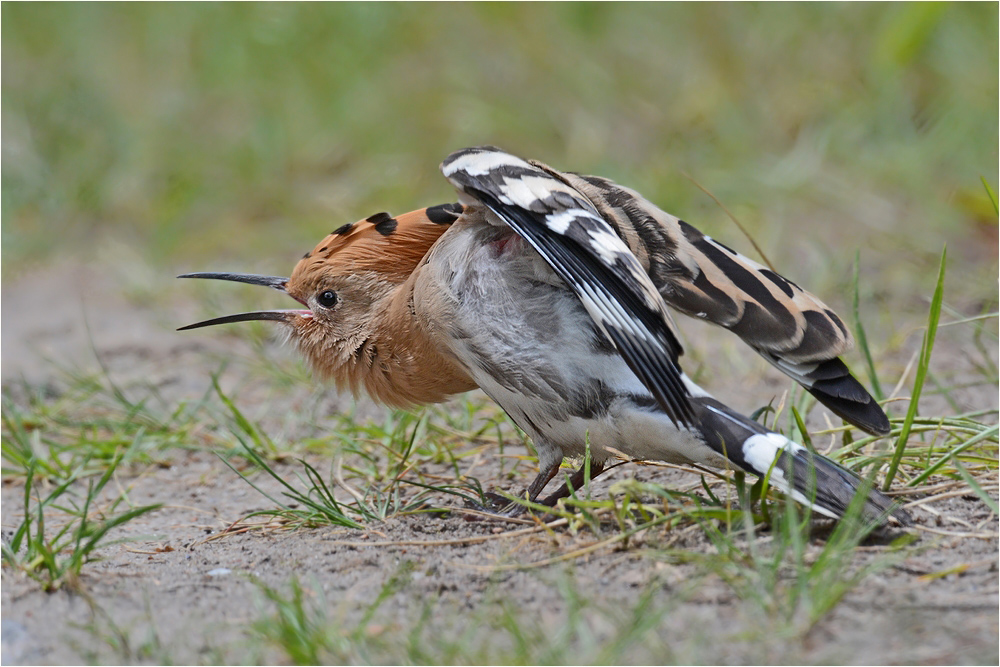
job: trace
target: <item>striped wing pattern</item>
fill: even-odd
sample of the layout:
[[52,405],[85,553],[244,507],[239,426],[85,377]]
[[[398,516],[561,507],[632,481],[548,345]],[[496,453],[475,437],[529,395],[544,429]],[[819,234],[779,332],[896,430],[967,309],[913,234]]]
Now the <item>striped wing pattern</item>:
[[624,240],[649,274],[666,303],[678,311],[732,330],[770,363],[803,386],[840,417],[873,434],[884,434],[890,431],[889,418],[838,357],[854,344],[844,322],[822,301],[783,276],[733,250],[659,208],[634,191],[598,177],[563,174],[567,182],[587,197]]
[[731,330],[756,349],[772,353],[793,364],[821,361],[837,356],[852,347],[851,336],[838,316],[817,298],[794,283],[706,235],[687,223],[661,210],[635,192],[602,178],[567,175],[575,186],[593,202],[605,218],[611,220],[647,269],[660,292],[671,306],[689,315],[707,320]]
[[[889,433],[890,425],[884,412],[838,357],[854,344],[842,320],[816,297],[784,277],[706,235],[689,224],[665,212],[634,191],[604,178],[559,172],[535,161],[525,161],[490,146],[456,152],[441,165],[445,174],[459,190],[485,205],[527,239],[577,293],[608,338],[626,355],[624,348],[635,347],[626,360],[643,381],[656,378],[663,398],[671,396],[669,414],[683,418],[683,389],[677,381],[676,359],[682,351],[664,302],[674,309],[732,330],[771,364],[801,384],[840,417],[873,434]],[[661,345],[671,358],[648,379],[642,369],[657,365],[653,353]]]
[[596,324],[677,425],[694,426],[694,415],[678,363],[682,350],[663,300],[647,272],[626,244],[585,196],[546,170],[496,149],[484,147],[462,150],[449,156],[441,166],[444,175],[462,192],[484,205],[525,239],[546,261],[577,295]]

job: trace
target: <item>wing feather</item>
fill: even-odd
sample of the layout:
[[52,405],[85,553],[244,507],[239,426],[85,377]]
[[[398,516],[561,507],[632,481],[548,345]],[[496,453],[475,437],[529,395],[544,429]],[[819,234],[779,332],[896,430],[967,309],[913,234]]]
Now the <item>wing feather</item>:
[[442,172],[461,192],[484,205],[530,244],[574,292],[607,339],[613,343],[629,366],[646,386],[675,423],[692,426],[695,419],[678,362],[682,349],[660,293],[639,261],[590,201],[571,186],[539,167],[491,147],[464,149],[451,155],[442,164]]
[[822,361],[836,357],[852,347],[852,338],[840,318],[816,297],[789,280],[710,237],[683,221],[663,211],[634,191],[603,178],[565,174],[567,180],[591,200],[604,218],[608,219],[637,256],[644,258],[644,265],[667,304],[684,313],[730,329],[754,348],[779,356],[794,364]]
[[[789,280],[661,210],[634,191],[603,178],[558,172],[541,163],[524,161],[489,146],[456,152],[441,165],[446,176],[467,196],[485,205],[529,242],[578,295],[608,339],[613,342],[636,373],[670,411],[679,409],[667,396],[684,396],[675,389],[680,372],[675,363],[682,350],[665,305],[732,330],[768,361],[801,384],[838,415],[870,433],[887,434],[890,424],[883,410],[838,358],[854,344],[844,322],[822,301]],[[631,343],[652,335],[669,356],[672,369],[655,367],[666,365],[646,348],[638,349]],[[609,311],[608,298],[627,305],[624,312]],[[603,284],[605,292],[595,296],[586,290],[594,284]],[[620,334],[611,334],[611,322]]]
[[841,319],[819,299],[786,278],[744,256],[675,217],[659,209],[636,192],[599,177],[563,174],[559,175],[589,199],[639,259],[667,304],[672,308],[729,329],[780,370],[803,385],[836,414],[872,434],[886,434],[891,426],[883,410],[838,358],[853,345],[852,337]]

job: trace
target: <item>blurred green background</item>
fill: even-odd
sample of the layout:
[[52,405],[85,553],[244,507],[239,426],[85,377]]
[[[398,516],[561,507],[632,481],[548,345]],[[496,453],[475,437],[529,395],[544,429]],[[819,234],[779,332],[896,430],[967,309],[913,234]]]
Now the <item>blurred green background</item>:
[[384,209],[396,213],[454,198],[436,166],[450,151],[489,142],[562,169],[602,174],[637,189],[664,208],[752,255],[749,245],[723,213],[685,174],[712,191],[747,227],[788,276],[816,289],[847,291],[855,250],[860,249],[868,300],[913,296],[913,307],[925,309],[941,246],[949,244],[951,298],[976,313],[996,301],[997,226],[982,177],[995,189],[998,176],[997,3],[967,4],[239,4],[4,4],[2,10],[3,276],[10,280],[67,254],[82,262],[101,260],[108,245],[124,246],[157,271],[232,269],[286,274],[303,251],[334,227]]

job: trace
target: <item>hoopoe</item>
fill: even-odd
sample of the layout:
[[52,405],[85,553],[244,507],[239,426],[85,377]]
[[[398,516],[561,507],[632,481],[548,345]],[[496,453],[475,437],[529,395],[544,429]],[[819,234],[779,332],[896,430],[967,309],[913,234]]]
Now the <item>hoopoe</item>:
[[[880,407],[838,357],[853,344],[846,326],[834,312],[799,286],[659,209],[636,192],[601,178],[557,171],[539,162],[523,160],[491,146],[453,152],[440,168],[459,193],[459,202],[429,207],[395,217],[383,213],[337,228],[299,261],[289,278],[231,273],[191,273],[179,277],[229,280],[276,288],[298,301],[304,308],[245,313],[203,321],[181,329],[252,320],[279,321],[318,374],[356,393],[364,389],[374,400],[394,406],[427,405],[479,386],[532,438],[541,470],[525,492],[528,499],[550,506],[583,484],[585,465],[547,499],[537,500],[566,457],[590,456],[589,476],[596,477],[616,453],[637,459],[700,464],[770,476],[770,484],[827,517],[840,518],[859,489],[867,488],[863,515],[869,520],[909,522],[909,516],[852,472],[727,407],[689,379],[678,365],[682,350],[668,307],[730,329],[773,365],[797,381],[841,418],[872,434],[887,435],[890,423]],[[516,515],[522,506],[509,504],[500,514]]]

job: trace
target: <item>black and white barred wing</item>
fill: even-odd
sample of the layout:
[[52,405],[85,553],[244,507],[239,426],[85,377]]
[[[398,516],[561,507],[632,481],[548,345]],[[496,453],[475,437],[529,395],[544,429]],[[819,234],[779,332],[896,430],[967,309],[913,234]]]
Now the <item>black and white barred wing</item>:
[[695,420],[678,360],[682,350],[663,300],[645,269],[612,227],[601,216],[590,201],[562,180],[535,165],[490,146],[461,150],[449,156],[441,165],[442,172],[458,190],[485,206],[529,243],[576,294],[599,328],[676,424],[691,426]]
[[561,174],[566,181],[585,194],[636,255],[668,305],[688,315],[712,322],[733,331],[769,362],[801,384],[839,416],[865,430],[877,434],[889,433],[889,422],[884,412],[838,357],[852,346],[853,340],[841,319],[823,302],[788,279],[737,252],[660,209],[634,191],[599,177]]

